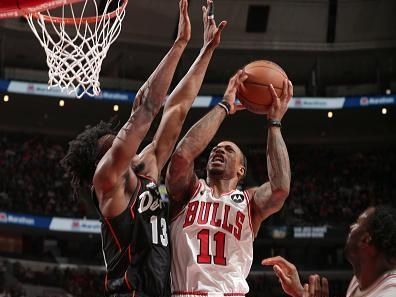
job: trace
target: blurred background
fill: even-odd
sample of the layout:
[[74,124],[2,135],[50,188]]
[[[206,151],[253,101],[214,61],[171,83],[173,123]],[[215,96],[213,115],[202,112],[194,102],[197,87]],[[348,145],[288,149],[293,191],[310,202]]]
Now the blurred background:
[[[331,296],[343,296],[352,274],[351,267],[344,257],[343,248],[349,226],[361,211],[372,205],[385,204],[396,206],[396,114],[396,0],[215,0],[217,20],[229,20],[220,44],[212,60],[199,96],[190,112],[184,128],[184,132],[221,99],[229,78],[235,71],[251,61],[262,59],[272,60],[284,68],[294,85],[295,96],[283,121],[282,132],[289,151],[292,171],[292,183],[290,195],[282,210],[265,221],[254,244],[254,263],[248,279],[251,290],[249,297],[266,296],[270,297],[285,296],[271,269],[260,267],[261,258],[282,255],[297,265],[304,282],[313,271],[330,278]],[[48,72],[45,53],[22,17],[0,21],[0,296],[22,297],[101,296],[103,289],[103,264],[98,217],[88,196],[84,195],[78,200],[73,199],[68,177],[59,164],[67,149],[68,142],[87,126],[116,116],[116,122],[124,123],[128,118],[135,93],[157,65],[171,45],[177,32],[178,0],[130,0],[121,35],[111,48],[103,64],[101,75],[102,96],[78,99],[55,89],[47,90]],[[225,121],[214,141],[229,139],[240,145],[248,158],[248,176],[244,186],[258,185],[267,181],[266,160],[266,117],[244,111]],[[192,23],[192,39],[175,74],[173,88],[183,76],[198,53],[202,42],[201,6],[204,1],[190,0],[190,15]],[[195,164],[204,177],[207,152]],[[146,138],[147,144],[158,124],[158,118]],[[166,196],[164,186],[161,193]]]

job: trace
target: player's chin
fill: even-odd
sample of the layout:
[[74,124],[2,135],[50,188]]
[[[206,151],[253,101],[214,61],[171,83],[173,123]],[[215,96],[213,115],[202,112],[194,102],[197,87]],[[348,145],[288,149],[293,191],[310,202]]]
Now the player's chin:
[[210,164],[208,170],[209,174],[212,175],[219,175],[223,174],[224,170],[224,165],[217,163],[213,164]]

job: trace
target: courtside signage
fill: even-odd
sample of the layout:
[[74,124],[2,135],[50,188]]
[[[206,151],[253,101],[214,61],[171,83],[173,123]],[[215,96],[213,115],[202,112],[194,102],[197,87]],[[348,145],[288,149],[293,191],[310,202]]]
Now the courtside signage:
[[[332,110],[348,108],[364,108],[378,106],[396,105],[396,95],[390,95],[388,96],[359,96],[337,97],[293,97],[289,104],[289,109],[314,110]],[[53,88],[49,89],[47,84],[16,81],[0,80],[0,92],[7,92],[31,95],[36,95],[57,98],[65,98],[76,99],[76,94],[70,94],[67,90],[63,92],[58,88]],[[132,104],[137,92],[117,90],[103,89],[100,95],[92,97],[86,96],[81,97],[84,100],[97,100],[118,101]],[[216,96],[197,96],[192,106],[194,108],[207,108],[212,107],[222,100],[222,97]]]
[[320,98],[322,97],[314,98],[309,98],[295,97],[290,101],[289,106],[289,108],[300,109],[325,109],[327,110],[342,109],[344,105],[345,99],[344,97],[330,98]]
[[97,220],[88,220],[76,219],[62,218],[54,217],[51,222],[49,229],[52,231],[70,232],[85,233],[93,233],[100,234],[101,229],[101,225],[99,221]]
[[13,224],[27,226],[31,227],[44,228],[48,229],[51,221],[51,218],[36,216],[27,215],[11,213],[7,212],[0,212],[0,224]]

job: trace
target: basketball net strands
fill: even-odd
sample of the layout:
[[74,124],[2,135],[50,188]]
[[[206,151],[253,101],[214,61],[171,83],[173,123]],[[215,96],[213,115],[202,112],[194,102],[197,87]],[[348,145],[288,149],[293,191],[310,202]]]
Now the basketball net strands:
[[0,17],[12,17],[24,15],[31,29],[45,51],[47,57],[46,61],[49,68],[49,88],[58,87],[64,92],[73,93],[79,98],[86,94],[90,96],[98,96],[101,91],[99,77],[103,61],[111,45],[117,38],[121,31],[122,22],[125,16],[125,10],[128,0],[14,0],[0,0],[5,2],[0,5]]

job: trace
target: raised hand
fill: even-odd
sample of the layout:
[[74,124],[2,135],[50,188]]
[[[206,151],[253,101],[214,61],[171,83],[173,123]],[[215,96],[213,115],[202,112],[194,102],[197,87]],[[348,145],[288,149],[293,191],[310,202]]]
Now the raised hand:
[[278,278],[285,293],[291,296],[295,297],[299,297],[303,296],[303,290],[296,267],[285,259],[283,257],[277,256],[278,257],[268,258],[263,260],[261,265],[269,266],[273,266],[273,269]]
[[180,12],[179,16],[178,35],[176,39],[176,42],[188,43],[191,37],[191,26],[190,19],[188,13],[188,0],[180,0],[179,4],[179,8]]
[[320,276],[316,274],[317,275],[310,275],[309,280],[309,284],[305,284],[304,286],[303,293],[302,297],[329,297],[329,291],[328,280],[324,277],[321,278]]
[[277,120],[281,120],[286,112],[288,107],[288,104],[291,99],[293,95],[293,86],[290,80],[285,79],[283,83],[283,89],[281,97],[278,97],[278,96],[272,84],[270,86],[270,90],[273,100],[272,104],[269,110],[267,115],[268,119]]
[[209,13],[214,11],[214,4],[212,0],[207,0],[207,6],[203,6],[202,9],[203,13],[204,33],[204,47],[208,47],[215,48],[219,45],[221,38],[221,34],[227,23],[226,21],[222,21],[217,27],[214,17],[214,15],[209,15]]
[[239,110],[246,109],[240,104],[235,104],[236,94],[238,87],[247,79],[248,75],[242,70],[238,70],[236,74],[232,77],[230,78],[229,83],[226,90],[224,94],[223,100],[230,104],[231,109],[230,110],[230,114],[234,114],[234,113]]

